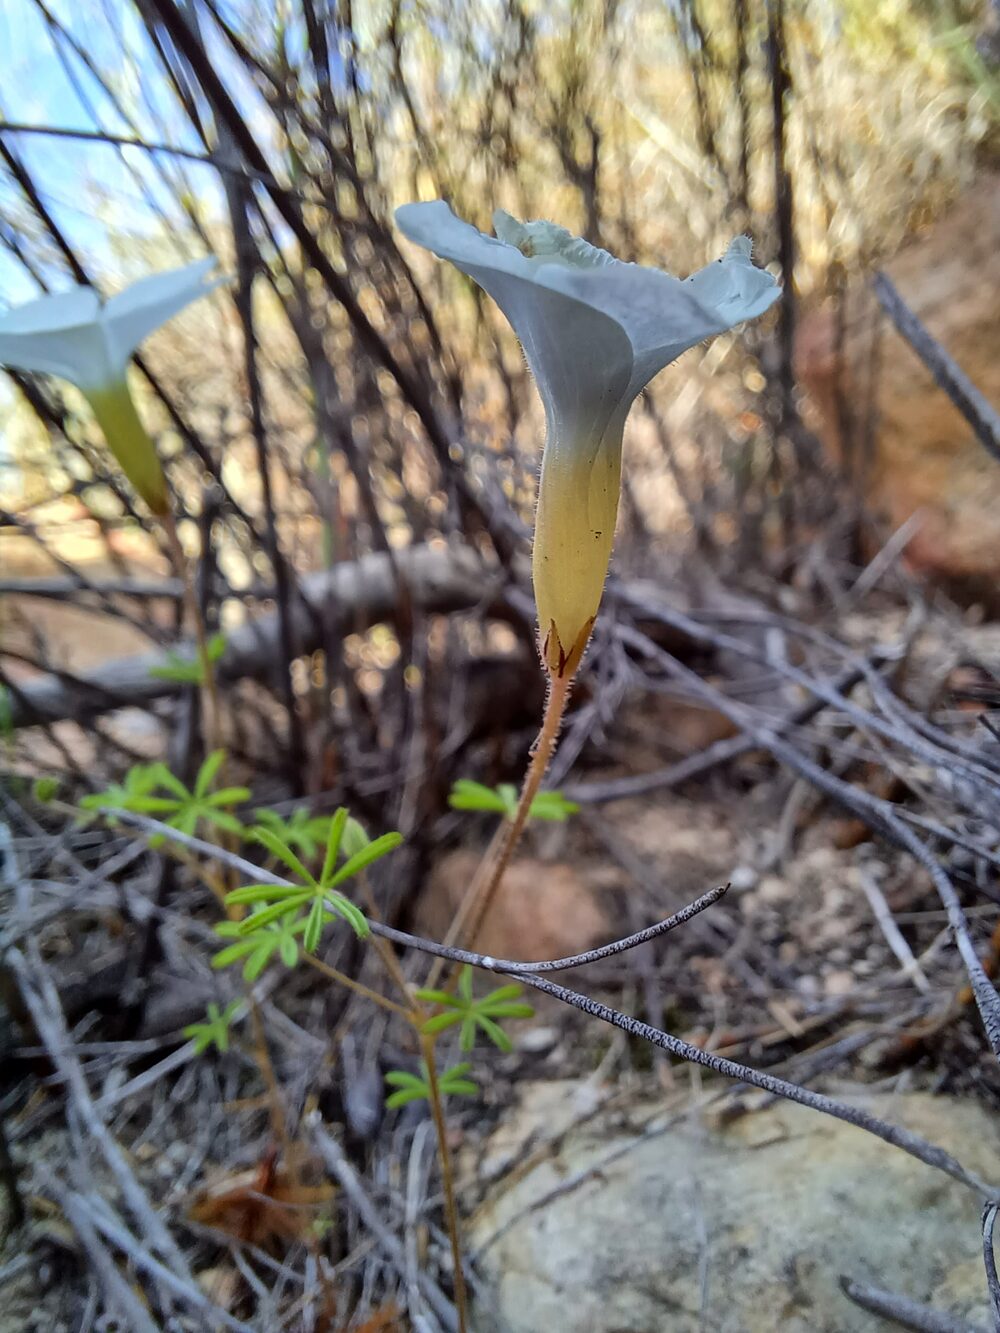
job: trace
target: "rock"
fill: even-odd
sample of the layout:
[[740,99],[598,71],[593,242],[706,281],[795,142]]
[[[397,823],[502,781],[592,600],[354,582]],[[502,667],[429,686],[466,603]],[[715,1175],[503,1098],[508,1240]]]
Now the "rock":
[[[890,1326],[850,1303],[837,1282],[842,1273],[985,1327],[988,1321],[979,1225],[980,1199],[954,1181],[852,1126],[783,1102],[723,1125],[692,1116],[664,1119],[663,1133],[627,1136],[604,1112],[566,1136],[553,1156],[502,1181],[471,1221],[468,1243],[478,1255],[485,1286],[473,1318],[474,1333],[654,1333],[775,1333],[875,1333]],[[999,1175],[1000,1124],[978,1103],[910,1094],[862,1098],[865,1106],[945,1147],[989,1180]],[[517,1125],[537,1131],[536,1099],[550,1107],[548,1094],[528,1089],[523,1106],[503,1127],[503,1152],[509,1155]],[[526,1212],[560,1185],[565,1192]],[[495,1160],[498,1150],[487,1144],[485,1158]],[[570,1106],[572,1096],[563,1088],[560,1101]],[[651,1107],[628,1107],[633,1117]]]
[[[570,864],[521,856],[509,868],[476,937],[476,950],[495,957],[529,961],[570,956],[614,937],[612,921],[600,902],[601,895]],[[417,932],[435,939],[443,939],[480,863],[479,855],[459,849],[441,858],[434,868],[415,915]]]
[[[797,371],[819,419],[815,423],[833,455],[844,455],[838,390],[848,410],[852,473],[863,484],[865,501],[895,529],[919,509],[923,515],[905,553],[909,566],[936,577],[957,595],[996,602],[995,581],[1000,569],[1000,469],[913,351],[883,316],[867,279],[850,286],[847,291],[843,367],[838,373],[837,318],[832,310],[814,311],[802,320],[797,347]],[[1000,407],[1000,359],[994,354],[1000,334],[1000,306],[995,297],[1000,278],[1000,174],[991,174],[961,197],[941,220],[905,248],[884,267],[905,301],[993,405]],[[871,458],[862,457],[869,417],[874,430]],[[872,414],[872,373],[877,366],[877,381]]]

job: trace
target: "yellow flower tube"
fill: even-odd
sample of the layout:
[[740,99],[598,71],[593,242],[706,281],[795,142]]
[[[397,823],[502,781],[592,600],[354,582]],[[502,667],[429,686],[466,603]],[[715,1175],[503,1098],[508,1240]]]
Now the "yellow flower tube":
[[163,518],[169,510],[169,495],[166,479],[153,443],[139,417],[127,383],[124,379],[100,388],[83,389],[108,446],[131,484],[156,517]]
[[618,413],[597,442],[585,440],[561,447],[550,438],[544,451],[539,486],[532,560],[532,571],[539,623],[539,643],[547,670],[558,675],[573,674],[584,651],[600,603],[610,561],[620,496],[623,421]]

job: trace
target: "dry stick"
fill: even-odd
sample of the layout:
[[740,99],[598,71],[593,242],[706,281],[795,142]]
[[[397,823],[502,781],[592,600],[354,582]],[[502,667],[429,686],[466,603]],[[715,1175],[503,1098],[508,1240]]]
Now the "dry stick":
[[52,1176],[47,1183],[47,1188],[55,1197],[58,1204],[85,1251],[103,1289],[106,1304],[124,1319],[127,1327],[135,1333],[157,1333],[157,1328],[143,1302],[123,1276],[101,1240],[86,1209],[82,1205],[82,1196],[63,1187]]
[[969,423],[981,444],[995,459],[1000,459],[1000,415],[907,305],[887,275],[879,271],[873,282],[874,293],[898,331],[925,364],[938,384]]
[[527,962],[497,958],[461,948],[433,942],[379,923],[370,923],[372,929],[395,943],[464,965],[468,964],[488,971],[514,976],[569,970],[609,958],[647,943],[685,923],[720,900],[730,887],[726,884],[712,889],[669,917],[630,935],[582,953],[557,959]]
[[[759,747],[754,737],[741,734],[712,743],[699,751],[657,771],[601,782],[570,784],[564,789],[567,796],[576,801],[586,804],[623,799],[668,787],[675,787],[702,775],[714,768],[751,752]],[[772,725],[779,732],[806,725],[829,705],[825,699],[813,698]],[[860,667],[853,666],[834,679],[833,686],[840,693],[846,693],[859,683],[864,673]],[[873,654],[874,665],[878,665],[882,654]]]
[[31,966],[18,949],[10,949],[7,954],[7,962],[17,978],[21,995],[36,1028],[90,1138],[99,1149],[118,1185],[131,1213],[175,1272],[189,1282],[191,1278],[186,1262],[164,1223],[152,1207],[144,1191],[133,1174],[120,1148],[111,1136],[98,1112],[72,1047],[55,988],[44,968],[34,940],[27,943]]
[[757,724],[746,717],[746,709],[736,705],[724,694],[638,632],[623,631],[624,636],[646,655],[659,663],[668,674],[685,682],[744,730],[751,734],[782,763],[839,803],[854,811],[866,824],[912,855],[928,872],[945,909],[992,1050],[1000,1060],[1000,996],[985,972],[969,933],[968,923],[953,885],[937,860],[925,845],[895,813],[890,803],[870,796],[823,769],[781,738],[769,727]]
[[458,1321],[458,1333],[466,1333],[468,1312],[468,1307],[453,1169],[437,1069],[434,1036],[421,1035],[420,1044],[428,1076],[429,1101],[435,1128],[444,1194],[445,1212],[452,1255],[456,1314]]
[[[380,1216],[353,1168],[347,1160],[339,1144],[318,1126],[314,1132],[314,1141],[326,1167],[336,1179],[381,1250],[397,1270],[404,1282],[406,1273],[406,1256],[404,1246],[390,1231]],[[444,1294],[424,1271],[417,1278],[422,1293],[441,1323],[452,1333],[457,1329],[455,1310]]]
[[470,912],[471,920],[467,934],[470,944],[474,944],[476,937],[526,825],[532,805],[553,754],[572,685],[572,677],[551,674],[541,729],[532,750],[532,755],[513,820],[509,823],[496,860],[477,902]]
[[998,1277],[993,1237],[994,1227],[998,1210],[997,1202],[988,1202],[984,1209],[982,1218],[983,1254],[990,1296],[991,1308],[995,1329],[1000,1331],[1000,1281]]
[[[444,471],[454,478],[463,518],[472,520],[486,530],[495,549],[508,558],[512,553],[510,537],[475,490],[469,475],[450,464],[451,439],[438,415],[431,395],[420,375],[399,361],[385,337],[365,313],[346,275],[338,271],[310,227],[302,210],[284,189],[265,180],[262,186],[331,296],[341,305],[361,346],[375,364],[383,366],[417,414],[435,454]],[[176,0],[148,0],[147,8],[155,14],[178,51],[186,58],[216,115],[218,126],[227,126],[233,145],[250,168],[274,180],[264,153]]]
[[[939,1169],[987,1198],[1000,1200],[1000,1189],[979,1179],[942,1149],[905,1130],[893,1126],[871,1114],[780,1079],[707,1052],[545,980],[533,973],[553,967],[552,963],[525,963],[510,961],[499,967],[497,959],[440,945],[371,921],[372,933],[430,954],[441,955],[495,972],[500,971],[537,988],[676,1055],[729,1077],[850,1123],[903,1150],[929,1166]],[[230,864],[256,878],[255,882],[288,886],[290,881],[274,876],[242,858],[144,816],[114,811],[118,818],[212,856],[224,855]],[[554,963],[564,966],[576,966],[648,940],[655,927],[599,949]],[[697,904],[683,910],[690,913]],[[711,894],[722,896],[717,888]]]
[[530,974],[518,973],[517,977],[526,984],[616,1028],[681,1058],[725,1076],[823,1113],[865,1130],[946,1174],[990,1200],[1000,1200],[1000,1186],[988,1183],[964,1167],[947,1152],[900,1127],[894,1126],[866,1111],[696,1047],[673,1035],[630,1017],[598,1001],[565,987]]
[[357,981],[313,955],[303,954],[305,961],[329,979],[362,996],[378,1006],[395,1013],[405,1018],[409,1018],[409,1010],[382,995],[361,982]]
[[122,1223],[106,1200],[98,1194],[78,1195],[76,1201],[80,1215],[85,1215],[105,1238],[115,1244],[139,1268],[161,1283],[181,1300],[201,1311],[216,1327],[221,1326],[239,1333],[254,1333],[251,1326],[231,1315],[213,1302],[209,1296],[193,1281],[184,1282],[146,1251]]
[[971,1324],[960,1318],[935,1311],[926,1306],[909,1299],[870,1285],[858,1283],[843,1275],[840,1280],[841,1287],[847,1297],[860,1307],[917,1333],[986,1333],[982,1326]]

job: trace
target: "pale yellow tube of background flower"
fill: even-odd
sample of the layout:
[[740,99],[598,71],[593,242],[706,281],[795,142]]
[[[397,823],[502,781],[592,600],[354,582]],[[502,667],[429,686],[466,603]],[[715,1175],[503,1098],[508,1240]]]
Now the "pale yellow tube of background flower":
[[445,202],[409,204],[397,210],[397,222],[406,236],[466,272],[498,302],[520,339],[545,408],[547,431],[540,477],[533,554],[533,579],[539,618],[540,648],[549,673],[570,678],[578,666],[599,607],[610,558],[619,501],[624,424],[633,400],[654,375],[696,343],[764,312],[781,294],[773,277],[752,265],[749,240],[743,236],[731,244],[724,258],[682,281],[661,271],[623,262],[553,224],[542,221],[521,223],[500,210],[494,215],[495,239],[456,218]]
[[169,513],[169,491],[154,445],[139,417],[127,383],[127,367],[133,353],[143,339],[193,301],[209,292],[224,279],[205,280],[216,261],[210,258],[139,280],[103,304],[93,288],[78,286],[63,294],[44,297],[0,315],[0,365],[23,371],[54,374],[76,385],[88,400],[109,447],[132,486],[158,518]]

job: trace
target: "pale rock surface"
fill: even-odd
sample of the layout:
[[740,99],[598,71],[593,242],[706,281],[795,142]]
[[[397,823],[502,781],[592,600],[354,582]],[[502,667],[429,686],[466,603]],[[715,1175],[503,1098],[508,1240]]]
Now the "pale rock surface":
[[[787,1103],[748,1113],[726,1125],[692,1111],[656,1135],[627,1132],[605,1111],[557,1141],[567,1124],[554,1108],[550,1089],[529,1090],[498,1132],[503,1142],[486,1146],[483,1165],[507,1158],[520,1131],[531,1138],[530,1161],[537,1161],[539,1127],[547,1122],[558,1150],[535,1166],[511,1169],[470,1223],[468,1243],[477,1250],[486,1289],[473,1317],[475,1333],[749,1333],[888,1333],[890,1325],[850,1303],[837,1283],[841,1274],[888,1289],[984,1328],[989,1324],[979,1228],[980,1200],[961,1185],[858,1129]],[[865,1106],[949,1149],[967,1166],[989,1179],[1000,1177],[1000,1124],[986,1109],[970,1101],[910,1094],[859,1098]],[[606,1159],[606,1165],[532,1212],[530,1206]],[[564,1112],[573,1106],[572,1091],[559,1084],[557,1101]],[[631,1124],[650,1113],[649,1105],[629,1108]]]

